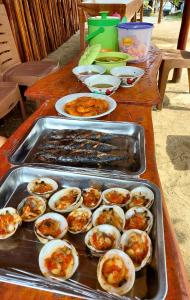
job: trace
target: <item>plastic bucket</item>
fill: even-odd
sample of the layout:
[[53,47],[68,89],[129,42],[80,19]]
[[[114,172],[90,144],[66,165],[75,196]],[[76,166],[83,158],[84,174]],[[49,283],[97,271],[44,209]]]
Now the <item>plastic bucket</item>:
[[141,62],[145,60],[146,60],[150,44],[152,34],[153,24],[149,23],[140,22],[132,23],[134,22],[124,23],[118,25],[118,28],[119,48],[121,52],[124,52],[134,57],[133,63],[134,62]]

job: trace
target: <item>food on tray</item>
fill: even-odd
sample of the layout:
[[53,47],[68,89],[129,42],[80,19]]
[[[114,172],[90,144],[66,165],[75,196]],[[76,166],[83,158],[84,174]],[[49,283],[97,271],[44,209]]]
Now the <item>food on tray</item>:
[[67,220],[69,228],[69,231],[74,234],[81,233],[79,232],[84,232],[88,230],[92,227],[92,221],[91,223],[92,215],[92,214],[90,210],[86,208],[79,208],[74,210],[68,215]]
[[93,255],[98,256],[102,255],[108,250],[119,247],[120,239],[121,238],[120,233],[117,228],[111,225],[107,225],[103,224],[105,225],[100,225],[95,227],[88,232],[85,237],[85,242],[86,246],[90,249]]
[[147,233],[146,232],[134,229],[132,229],[127,231],[122,235],[121,240],[121,246],[123,251],[130,256],[135,266],[135,270],[138,271],[144,267],[144,266],[150,262],[152,253],[152,244],[150,239]]
[[48,204],[51,209],[58,212],[67,212],[71,211],[76,208],[79,207],[82,201],[81,195],[81,191],[79,188],[75,187],[70,187],[61,190],[55,193],[49,200]]
[[103,199],[105,203],[110,204],[116,204],[120,206],[125,206],[130,199],[130,192],[128,190],[120,188],[111,188],[109,189],[104,191],[102,194]]
[[152,191],[148,188],[144,186],[139,186],[131,191],[131,200],[128,205],[128,208],[131,208],[137,206],[143,206],[147,208],[150,208],[153,203],[154,199],[154,195]]
[[64,280],[69,278],[73,275],[77,268],[79,263],[78,256],[78,254],[76,250],[73,245],[72,246],[69,242],[62,240],[53,240],[44,245],[44,246],[41,250],[39,257],[39,263],[40,269],[44,276],[56,278],[56,276],[60,280]]
[[56,238],[61,239],[66,233],[68,229],[68,225],[66,220],[62,215],[55,213],[47,213],[38,218],[35,223],[34,229],[35,233],[39,239],[42,243],[46,243],[49,240],[55,239]]
[[22,220],[26,222],[32,222],[44,213],[46,209],[46,203],[44,199],[40,197],[36,196],[29,196],[27,197],[21,201],[17,208],[20,216],[21,216]]
[[93,214],[93,226],[95,226],[103,224],[109,224],[114,226],[120,231],[124,229],[125,221],[125,216],[123,211],[120,207],[115,205],[113,206],[108,206],[104,205],[96,209],[96,210]]
[[18,227],[22,222],[22,220],[15,209],[11,207],[5,207],[7,208],[0,209],[0,239],[6,239],[11,236],[15,233]]
[[95,116],[101,114],[105,112],[109,109],[109,105],[108,102],[102,99],[100,99],[89,97],[81,97],[77,99],[69,102],[65,104],[63,108],[66,113],[75,116],[79,116],[84,117]]
[[85,189],[82,194],[83,200],[83,206],[87,207],[91,209],[94,209],[100,204],[101,200],[101,193],[100,191],[96,189],[91,187],[92,188]]
[[107,62],[105,63],[110,62],[108,63],[116,62],[120,62],[126,60],[124,58],[118,57],[100,57],[95,59],[97,60],[95,61],[100,62]]
[[151,229],[153,224],[153,217],[150,211],[144,207],[133,207],[126,212],[125,217],[126,217],[125,230],[134,229],[138,229],[143,231],[150,232]]
[[48,141],[47,144],[43,145],[43,144],[39,146],[39,149],[59,149],[67,151],[70,150],[74,150],[78,148],[79,148],[82,150],[92,150],[104,152],[109,152],[115,150],[119,150],[118,147],[110,144],[103,143],[96,141],[85,139],[79,138],[73,139],[69,138],[71,139],[67,139],[61,140],[62,141],[56,140]]
[[43,178],[37,178],[33,180],[30,182],[29,183],[27,187],[28,192],[32,194],[37,194],[42,196],[46,198],[48,198],[53,192],[57,190],[58,186],[56,182],[53,180],[49,178],[41,177]]
[[97,271],[98,280],[102,288],[107,291],[114,294],[123,295],[127,293],[133,286],[135,279],[135,269],[133,264],[129,256],[122,251],[120,250],[113,249],[109,251],[99,260]]

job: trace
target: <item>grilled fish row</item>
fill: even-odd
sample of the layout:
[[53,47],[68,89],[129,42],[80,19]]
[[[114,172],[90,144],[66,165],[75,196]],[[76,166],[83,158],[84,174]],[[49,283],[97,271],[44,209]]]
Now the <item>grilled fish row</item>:
[[128,157],[125,155],[116,155],[105,153],[103,153],[99,151],[83,150],[67,151],[61,151],[58,149],[51,149],[53,150],[47,152],[41,151],[37,153],[34,155],[34,159],[38,161],[39,162],[56,163],[61,164],[76,164],[78,163],[91,165],[104,164],[110,163],[116,161],[120,161],[125,159]]
[[82,139],[76,138],[78,139],[73,139],[55,140],[49,141],[45,144],[42,143],[38,148],[39,149],[43,149],[45,150],[57,148],[55,149],[61,149],[65,151],[78,149],[83,150],[93,150],[103,152],[109,152],[115,150],[119,150],[119,148],[110,144],[103,143],[96,141],[84,139]]

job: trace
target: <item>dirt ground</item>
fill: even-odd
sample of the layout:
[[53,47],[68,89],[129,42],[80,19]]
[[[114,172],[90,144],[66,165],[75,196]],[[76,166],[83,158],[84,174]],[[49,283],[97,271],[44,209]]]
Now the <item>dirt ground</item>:
[[[155,134],[156,153],[158,168],[170,216],[173,223],[182,254],[189,279],[190,280],[190,218],[190,167],[190,126],[189,122],[190,116],[190,95],[188,92],[188,82],[186,70],[183,70],[181,82],[177,84],[168,83],[167,88],[164,107],[161,112],[153,111],[153,118]],[[161,24],[155,24],[155,28],[153,32],[153,41],[159,48],[176,48],[177,40],[180,27],[180,20],[174,21],[163,20]],[[60,47],[57,51],[49,56],[56,60],[59,56],[61,65],[63,65],[79,52],[79,35],[77,34],[66,43]],[[3,122],[1,120],[0,133],[9,136],[11,132],[18,126],[21,121],[19,111],[16,109],[7,116]],[[35,109],[27,102],[28,115]],[[190,35],[187,49],[190,49]],[[146,20],[155,22],[155,18]]]

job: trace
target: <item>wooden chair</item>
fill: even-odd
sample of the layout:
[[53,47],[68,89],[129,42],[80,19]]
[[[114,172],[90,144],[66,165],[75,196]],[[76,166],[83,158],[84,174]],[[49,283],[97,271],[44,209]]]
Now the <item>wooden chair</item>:
[[49,61],[45,61],[21,63],[19,55],[16,46],[11,29],[7,14],[4,5],[0,3],[0,63],[2,75],[4,81],[12,82],[16,82],[20,85],[28,86],[32,85],[36,81],[50,73],[54,71],[58,68],[58,64],[55,64],[55,62]]
[[162,50],[162,61],[161,66],[159,72],[159,76],[158,85],[160,93],[161,99],[161,103],[156,107],[160,110],[162,109],[163,105],[164,96],[167,82],[169,73],[171,69],[182,68],[186,68],[188,72],[189,90],[189,94],[190,92],[190,52],[183,50]]
[[26,115],[24,106],[23,102],[19,89],[18,84],[13,82],[0,82],[0,119],[2,118],[12,110],[16,105],[18,103],[20,104],[20,108],[23,119],[26,119]]

